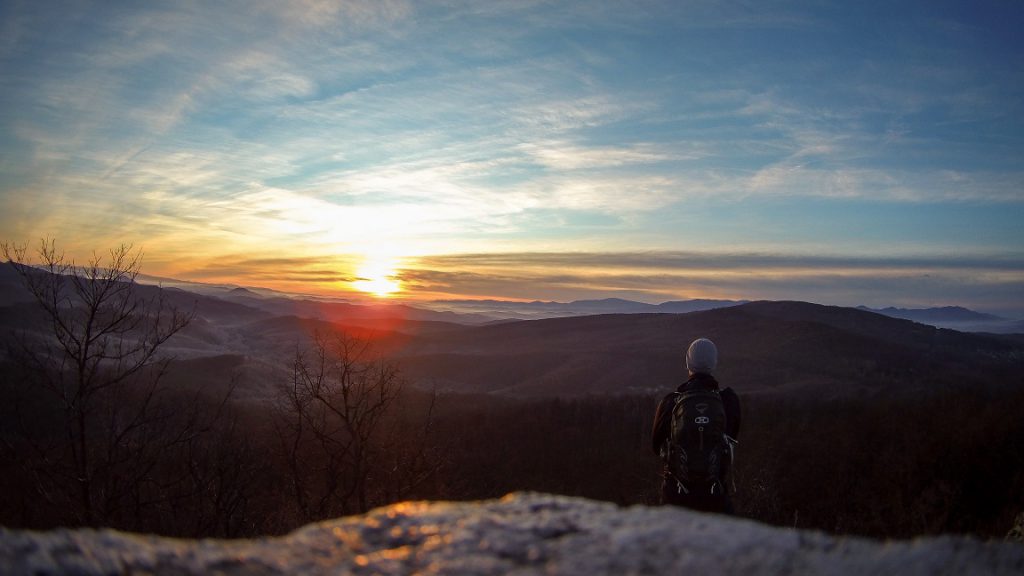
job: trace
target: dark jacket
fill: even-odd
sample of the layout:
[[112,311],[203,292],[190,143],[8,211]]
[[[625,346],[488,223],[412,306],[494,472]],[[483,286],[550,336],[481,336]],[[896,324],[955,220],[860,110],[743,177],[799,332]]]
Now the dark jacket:
[[[652,447],[654,452],[660,455],[662,446],[670,434],[672,414],[677,394],[696,389],[719,390],[719,384],[712,375],[699,373],[691,376],[689,380],[678,387],[676,391],[665,396],[659,404],[655,416],[652,434]],[[680,505],[702,510],[732,513],[732,506],[726,486],[722,486],[717,496],[690,494],[684,494],[675,481],[668,473],[667,466],[663,472],[662,499],[664,503]],[[741,410],[738,396],[730,387],[720,390],[726,417],[726,432],[733,440],[738,440],[741,420]]]

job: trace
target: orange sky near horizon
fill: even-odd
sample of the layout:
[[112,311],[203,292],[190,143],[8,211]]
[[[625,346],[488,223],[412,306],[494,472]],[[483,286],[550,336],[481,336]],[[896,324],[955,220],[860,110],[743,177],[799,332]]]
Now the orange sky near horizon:
[[78,261],[126,242],[144,252],[143,272],[153,276],[351,299],[418,302],[437,299],[571,300],[621,298],[651,303],[694,298],[744,300],[781,299],[850,306],[955,306],[1024,319],[1024,79],[1017,66],[1024,58],[1024,8],[1013,3],[917,2],[877,4],[768,1],[753,3],[460,2],[252,0],[244,11],[225,3],[91,3],[57,0],[4,4],[0,11],[0,240],[31,243],[49,236]]

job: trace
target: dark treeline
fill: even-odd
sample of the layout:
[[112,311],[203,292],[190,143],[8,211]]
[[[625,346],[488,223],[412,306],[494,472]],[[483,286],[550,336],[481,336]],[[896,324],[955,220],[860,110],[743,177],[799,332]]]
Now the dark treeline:
[[1002,537],[1013,524],[1014,515],[1024,509],[1024,421],[1020,417],[1024,388],[1019,381],[996,386],[945,386],[940,390],[905,392],[883,389],[861,396],[821,401],[808,397],[777,397],[769,395],[749,398],[743,438],[736,468],[737,503],[743,515],[777,525],[787,525],[879,537],[906,537],[924,534],[970,533],[986,537]]
[[[139,439],[160,448],[159,460],[138,449],[139,462],[111,460],[92,480],[105,486],[95,497],[94,524],[179,536],[236,537],[283,533],[310,521],[354,513],[403,499],[482,499],[527,490],[587,497],[626,505],[657,503],[659,463],[651,450],[649,432],[657,398],[595,396],[569,399],[514,399],[481,395],[435,395],[407,386],[383,391],[393,396],[370,429],[351,429],[328,408],[303,421],[287,403],[287,397],[311,410],[313,394],[295,396],[297,379],[282,383],[282,401],[273,405],[222,399],[231,387],[167,391],[148,410],[160,416]],[[824,400],[807,395],[768,393],[744,396],[744,422],[735,469],[738,514],[772,524],[878,537],[897,537],[954,532],[1001,538],[1024,507],[1024,389],[1019,382],[987,387],[947,385],[927,393],[895,393],[888,389]],[[4,366],[0,523],[10,527],[43,528],[84,524],[74,488],[77,482],[33,443],[59,446],[62,414],[44,393],[26,394],[18,367]],[[382,390],[364,386],[360,393],[380,400]],[[96,434],[95,443],[111,443],[110,434]],[[353,434],[361,434],[362,447],[352,444]]]
[[[744,419],[734,476],[739,515],[777,525],[886,538],[945,533],[969,533],[985,537],[1003,537],[1024,505],[1024,423],[1019,414],[1024,401],[1024,385],[1008,383],[1002,386],[947,386],[931,392],[899,393],[888,389],[823,401],[809,395],[764,393],[743,397]],[[593,397],[564,400],[504,400],[496,398],[452,397],[448,408],[439,412],[444,424],[438,427],[438,442],[446,446],[450,467],[438,476],[444,481],[425,497],[478,498],[497,496],[513,490],[533,490],[588,497],[626,505],[657,503],[660,463],[651,450],[650,429],[657,398]]]

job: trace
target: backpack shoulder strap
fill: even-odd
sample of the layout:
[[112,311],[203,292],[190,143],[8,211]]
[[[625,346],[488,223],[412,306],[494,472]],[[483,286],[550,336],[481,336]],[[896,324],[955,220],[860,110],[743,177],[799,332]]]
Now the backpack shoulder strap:
[[696,396],[713,396],[721,399],[722,397],[718,389],[703,388],[699,389],[691,389],[676,393],[679,394],[679,400],[689,397]]

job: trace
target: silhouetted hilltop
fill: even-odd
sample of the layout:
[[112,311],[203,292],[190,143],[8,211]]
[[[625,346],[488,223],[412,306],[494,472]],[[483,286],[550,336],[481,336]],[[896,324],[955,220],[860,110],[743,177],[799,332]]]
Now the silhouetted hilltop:
[[536,319],[603,314],[664,313],[681,313],[725,307],[743,303],[739,301],[700,299],[664,302],[660,304],[652,304],[616,298],[594,300],[580,300],[569,302],[541,301],[522,302],[498,300],[445,300],[425,303],[422,305],[437,309],[476,314],[502,320],[513,319]]
[[824,394],[887,385],[910,387],[960,378],[975,379],[1011,377],[1022,361],[1020,343],[1010,338],[959,333],[855,309],[791,302],[757,302],[744,305],[679,315],[659,314],[604,315],[516,322],[453,330],[429,339],[414,339],[398,354],[408,373],[417,379],[458,390],[482,390],[531,395],[598,394],[663,390],[686,378],[682,352],[691,340],[702,335],[714,339],[720,348],[720,378],[741,391],[817,386]]
[[862,306],[857,308],[894,317],[929,323],[936,322],[965,322],[998,321],[1007,319],[994,315],[976,312],[959,306],[951,306],[920,309],[911,309],[892,307],[888,307],[881,309],[873,309]]
[[953,306],[919,309],[911,309],[891,307],[880,309],[873,309],[859,305],[858,309],[874,312],[896,318],[906,319],[938,327],[970,332],[985,332],[1006,334],[1015,333],[1024,333],[1024,321],[1013,320],[990,314],[981,313],[958,306]]
[[25,288],[20,277],[10,262],[4,262],[0,264],[0,306],[24,302],[28,302],[32,300],[30,293]]
[[260,296],[258,294],[246,288],[242,287],[238,287],[231,290],[227,293],[231,296],[236,297],[244,296],[247,297],[257,298]]

